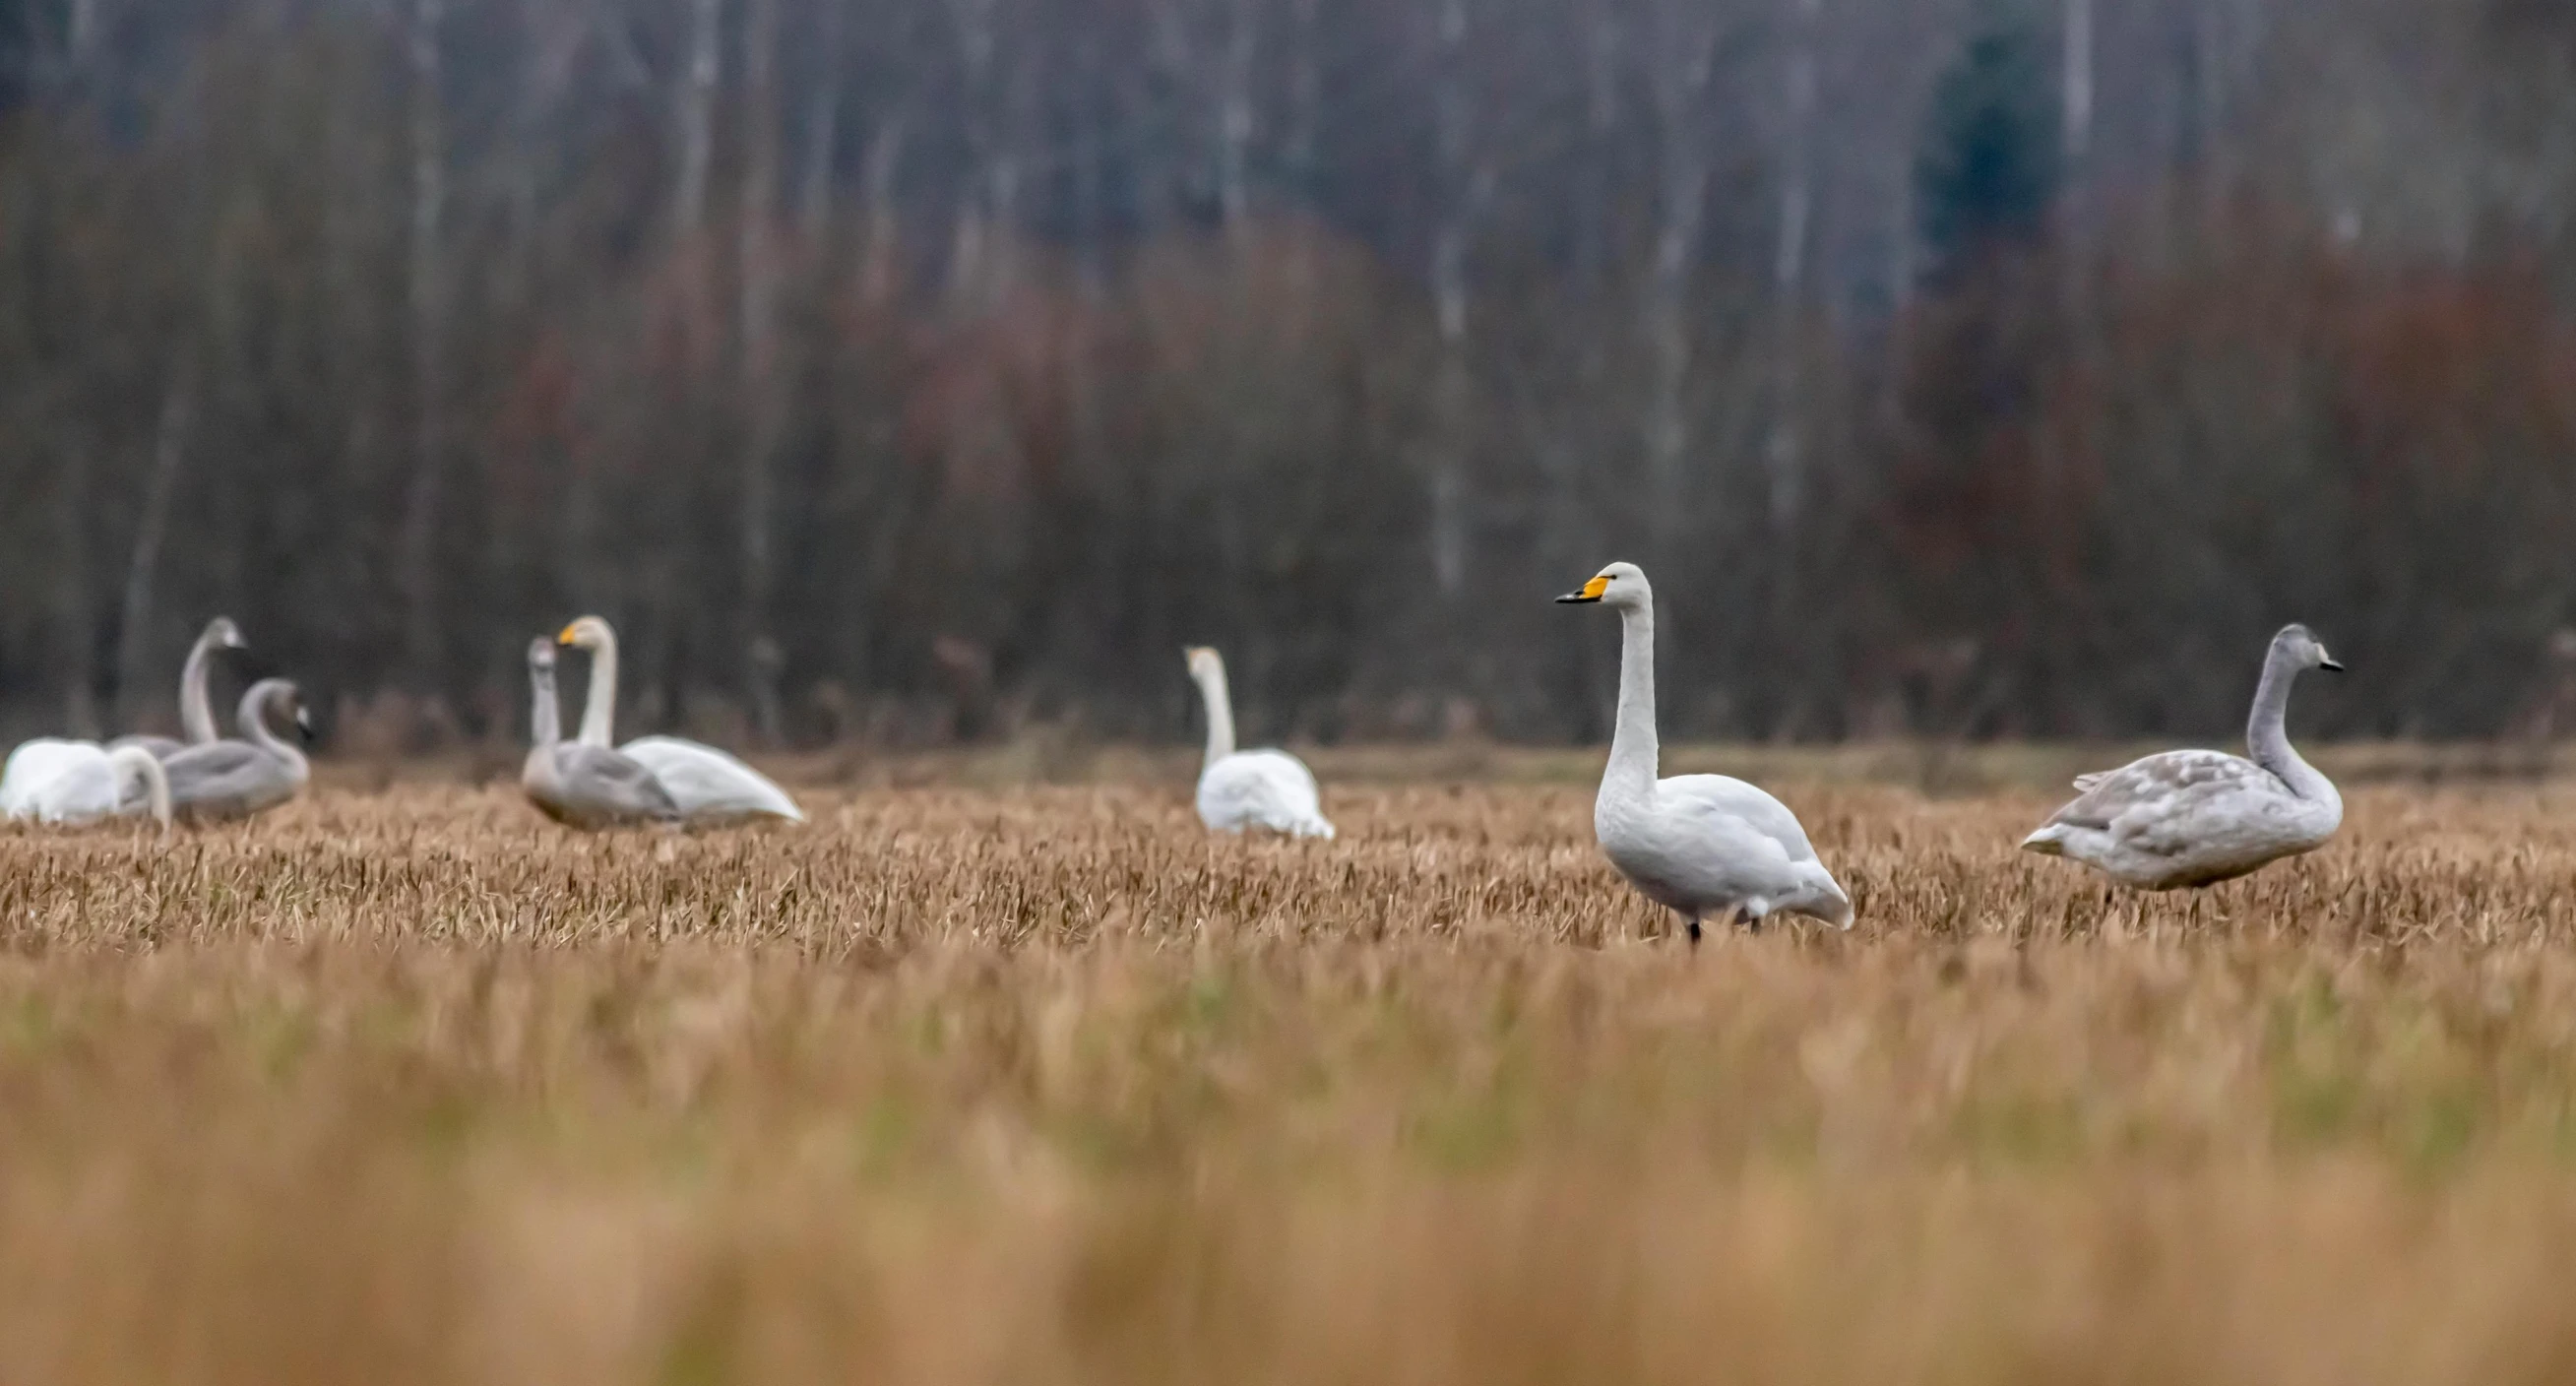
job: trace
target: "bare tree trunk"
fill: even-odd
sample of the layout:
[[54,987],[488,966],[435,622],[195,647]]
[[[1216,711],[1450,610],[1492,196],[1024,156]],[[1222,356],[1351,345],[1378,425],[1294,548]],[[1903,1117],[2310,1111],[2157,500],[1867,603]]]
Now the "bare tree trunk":
[[149,678],[146,664],[150,654],[155,578],[184,455],[193,408],[193,364],[184,356],[173,365],[159,415],[152,466],[147,480],[122,594],[117,663],[117,690],[120,724],[132,728],[139,718]]
[[674,195],[674,238],[684,250],[693,246],[704,225],[712,160],[713,114],[720,74],[721,0],[691,0],[691,35],[689,63],[679,105],[679,132],[680,165]]
[[1253,0],[1228,0],[1226,45],[1219,73],[1217,106],[1218,188],[1221,224],[1229,236],[1239,241],[1249,222],[1249,148],[1254,129],[1252,78],[1257,35]]
[[820,0],[818,44],[822,69],[809,96],[807,109],[805,163],[799,194],[799,229],[810,246],[820,247],[828,233],[833,202],[832,183],[837,149],[840,102],[841,50],[844,0]]
[[1466,82],[1466,54],[1471,20],[1467,0],[1440,0],[1435,58],[1435,134],[1446,193],[1433,238],[1430,269],[1439,346],[1432,401],[1434,416],[1430,476],[1430,556],[1437,589],[1444,598],[1457,596],[1465,584],[1468,541],[1468,486],[1464,472],[1469,440],[1469,287],[1466,266],[1469,239],[1493,188],[1493,168],[1477,149]]
[[968,172],[960,192],[951,255],[949,288],[952,301],[972,311],[989,306],[994,271],[987,261],[994,257],[991,194],[998,177],[991,74],[995,58],[994,0],[948,0],[959,49],[963,91],[961,99],[967,149]]
[[65,722],[74,737],[94,739],[99,735],[97,711],[91,687],[91,619],[89,595],[88,515],[93,442],[84,429],[70,429],[59,446],[60,468],[53,494],[54,512],[51,521],[58,546],[52,593],[56,674],[63,693]]
[[444,0],[413,0],[408,48],[411,85],[412,212],[409,290],[413,346],[415,430],[413,467],[406,496],[401,545],[402,586],[406,609],[404,646],[411,677],[423,691],[436,686],[440,651],[436,606],[436,542],[445,445],[444,290],[439,241],[446,197],[444,133],[441,112],[441,37]]
[[1813,204],[1815,110],[1817,94],[1817,31],[1823,0],[1792,0],[1795,9],[1787,61],[1780,203],[1776,232],[1773,293],[1776,315],[1774,342],[1775,381],[1771,432],[1766,449],[1769,477],[1769,515],[1775,537],[1785,545],[1793,538],[1804,501],[1805,463],[1801,430],[1804,408],[1800,328],[1805,296],[1804,274]]
[[889,301],[895,289],[900,249],[900,225],[893,196],[906,136],[906,117],[898,114],[882,121],[870,139],[860,179],[866,229],[862,250],[861,291],[864,302],[880,306]]
[[[783,424],[784,404],[776,377],[777,256],[770,236],[780,158],[777,98],[774,79],[778,0],[750,0],[744,71],[746,142],[738,223],[738,262],[741,393],[746,414],[741,523],[742,614],[737,628],[747,642],[746,654],[768,642],[767,620],[772,576],[773,456]],[[758,739],[772,745],[779,735],[777,689],[768,677],[776,662],[748,656],[743,665]]]
[[[1609,256],[1610,156],[1618,118],[1618,84],[1623,43],[1620,22],[1610,0],[1590,0],[1586,53],[1586,145],[1578,172],[1573,272],[1579,290],[1588,298],[1599,295]],[[1597,348],[1587,354],[1597,364],[1601,355]]]
[[1643,327],[1651,365],[1650,391],[1643,428],[1650,530],[1659,554],[1671,543],[1686,515],[1689,445],[1686,393],[1693,351],[1688,314],[1704,219],[1708,162],[1700,127],[1701,104],[1713,63],[1716,32],[1714,20],[1698,13],[1679,15],[1680,0],[1666,0],[1660,11],[1663,32],[1652,60],[1650,88],[1661,124],[1658,226],[1643,307]]

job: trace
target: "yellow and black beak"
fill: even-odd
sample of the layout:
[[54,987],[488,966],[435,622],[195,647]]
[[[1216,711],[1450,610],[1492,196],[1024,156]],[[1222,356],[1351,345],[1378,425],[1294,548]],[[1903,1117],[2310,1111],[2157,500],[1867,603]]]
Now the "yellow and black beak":
[[568,646],[575,642],[578,623],[569,624],[561,630],[556,637],[556,644]]
[[1609,581],[1608,576],[1595,576],[1577,591],[1557,597],[1555,601],[1561,604],[1592,603],[1601,601]]

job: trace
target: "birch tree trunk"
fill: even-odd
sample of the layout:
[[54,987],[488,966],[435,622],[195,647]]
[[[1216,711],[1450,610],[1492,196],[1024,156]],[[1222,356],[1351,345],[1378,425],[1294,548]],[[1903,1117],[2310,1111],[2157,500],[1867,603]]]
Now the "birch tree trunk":
[[821,58],[821,71],[808,98],[805,137],[805,163],[798,196],[798,227],[809,247],[818,252],[828,235],[832,210],[834,169],[837,155],[841,86],[841,51],[844,0],[817,0],[820,10],[816,40]]
[[1765,450],[1769,473],[1769,515],[1774,535],[1784,546],[1794,536],[1804,501],[1805,463],[1803,446],[1804,391],[1800,326],[1805,300],[1805,271],[1813,206],[1815,109],[1817,97],[1817,43],[1822,0],[1791,0],[1793,13],[1786,67],[1780,194],[1773,270],[1775,382],[1771,432]]
[[778,0],[750,0],[744,56],[745,149],[737,228],[741,394],[744,411],[740,546],[742,610],[737,628],[747,642],[744,669],[756,735],[765,744],[776,744],[780,726],[775,660],[756,657],[756,651],[770,643],[767,628],[771,590],[774,500],[773,456],[783,424],[784,403],[777,378],[777,253],[771,237],[780,159],[779,111],[774,79]]
[[95,739],[99,734],[97,711],[91,686],[91,632],[88,531],[93,443],[85,428],[68,428],[59,445],[60,468],[53,494],[54,512],[50,519],[57,547],[51,595],[55,671],[62,691],[64,720],[74,738]]
[[193,362],[184,355],[172,368],[157,422],[152,464],[146,484],[122,593],[117,661],[118,722],[125,727],[136,727],[146,698],[161,690],[148,670],[157,570],[184,457],[193,408]]
[[445,459],[445,293],[440,244],[446,194],[445,147],[441,103],[443,0],[413,0],[408,47],[410,94],[411,214],[409,283],[415,423],[412,470],[406,496],[401,543],[401,584],[405,604],[404,647],[411,677],[423,692],[435,687],[440,661],[436,579],[438,519]]
[[1465,584],[1469,525],[1465,457],[1469,442],[1469,336],[1470,290],[1466,267],[1469,240],[1494,183],[1493,167],[1478,151],[1466,78],[1466,53],[1471,17],[1467,0],[1440,0],[1434,59],[1435,141],[1445,193],[1432,238],[1430,276],[1436,316],[1438,358],[1432,383],[1433,432],[1429,472],[1430,558],[1437,589],[1444,598],[1457,595]]
[[1650,89],[1662,128],[1659,148],[1657,229],[1643,304],[1642,325],[1650,362],[1650,391],[1642,429],[1649,512],[1647,527],[1661,556],[1687,521],[1689,433],[1686,396],[1694,346],[1688,314],[1704,219],[1708,161],[1700,127],[1701,105],[1714,60],[1715,20],[1702,14],[1681,15],[1682,0],[1666,0],[1660,11],[1660,41],[1650,61]]

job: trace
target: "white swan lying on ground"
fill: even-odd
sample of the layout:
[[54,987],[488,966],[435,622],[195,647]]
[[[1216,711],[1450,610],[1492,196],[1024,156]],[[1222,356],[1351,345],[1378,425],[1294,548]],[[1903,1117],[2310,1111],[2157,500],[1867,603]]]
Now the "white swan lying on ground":
[[1225,668],[1217,650],[1193,646],[1185,651],[1187,666],[1203,697],[1208,727],[1206,752],[1196,790],[1196,806],[1205,825],[1215,831],[1238,832],[1256,828],[1329,839],[1335,836],[1334,826],[1321,814],[1317,782],[1309,769],[1293,755],[1274,749],[1237,751]]
[[1788,808],[1758,787],[1731,777],[1705,774],[1658,778],[1659,752],[1655,719],[1652,589],[1638,567],[1622,562],[1609,565],[1577,591],[1555,599],[1562,603],[1602,603],[1621,613],[1622,657],[1615,730],[1595,809],[1596,836],[1609,859],[1643,894],[1682,915],[1696,944],[1704,916],[1739,916],[1754,927],[1774,912],[1803,914],[1849,929],[1855,915],[1848,897],[1817,857],[1801,825]]
[[[804,812],[782,788],[735,757],[704,743],[667,736],[646,736],[615,749],[645,767],[675,803],[684,821],[700,824],[752,817],[773,817],[804,822]],[[584,712],[577,739],[580,743],[604,749],[611,748],[618,668],[615,631],[599,616],[585,616],[567,625],[557,638],[559,643],[589,650],[592,662]]]
[[[146,810],[165,828],[170,824],[172,813],[169,785],[161,763],[143,746],[104,747],[92,742],[40,737],[15,747],[0,770],[0,814],[57,824],[82,825],[122,814]],[[126,788],[128,775],[138,782],[139,793]]]
[[2084,775],[2073,781],[2079,795],[2021,843],[2030,852],[2072,858],[2128,885],[2157,890],[2207,885],[2243,875],[2279,858],[2312,850],[2327,841],[2341,825],[2342,800],[2332,783],[2297,754],[2285,735],[2286,706],[2295,676],[2306,668],[2343,669],[2303,625],[2293,624],[2275,634],[2254,697],[2246,738],[2252,760],[2210,750],[2178,750],[2145,757],[2115,770]]

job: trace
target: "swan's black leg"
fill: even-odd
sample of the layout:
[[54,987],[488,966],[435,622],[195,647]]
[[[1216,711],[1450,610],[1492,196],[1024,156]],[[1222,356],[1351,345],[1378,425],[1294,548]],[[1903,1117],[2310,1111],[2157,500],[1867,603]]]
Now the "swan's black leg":
[[1686,926],[1688,939],[1694,950],[1700,944],[1702,937],[1702,926],[1700,920],[1695,916],[1686,916]]

